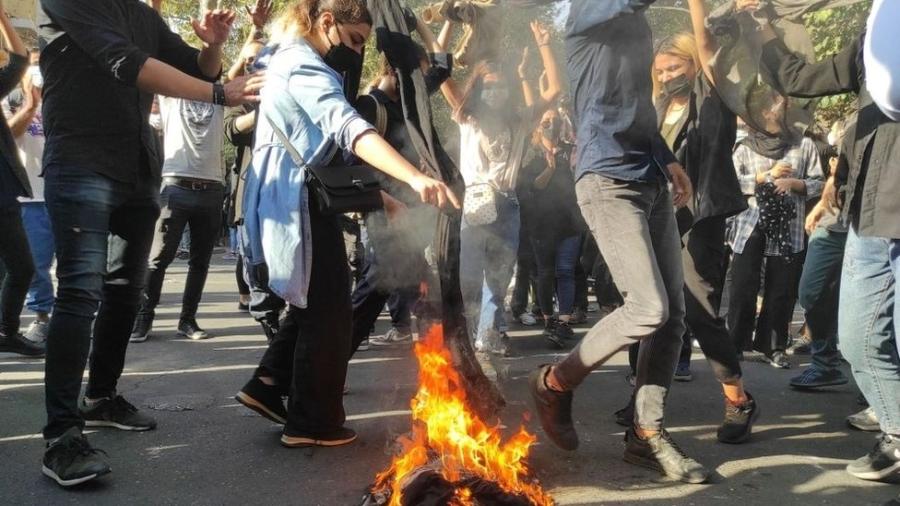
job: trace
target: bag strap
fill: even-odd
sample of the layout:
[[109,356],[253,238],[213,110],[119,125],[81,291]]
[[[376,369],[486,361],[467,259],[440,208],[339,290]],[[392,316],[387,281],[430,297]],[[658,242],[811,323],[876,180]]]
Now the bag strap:
[[275,134],[283,144],[285,149],[291,157],[295,164],[299,167],[304,167],[306,163],[302,156],[292,144],[285,133],[276,125],[268,115],[265,116],[272,129]]

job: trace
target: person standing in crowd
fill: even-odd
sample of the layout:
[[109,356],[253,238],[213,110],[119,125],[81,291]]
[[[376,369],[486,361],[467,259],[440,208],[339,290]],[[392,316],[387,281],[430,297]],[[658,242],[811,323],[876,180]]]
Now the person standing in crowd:
[[[252,158],[253,134],[257,118],[255,104],[248,103],[241,106],[225,108],[225,137],[235,148],[235,160],[231,172],[231,179],[227,221],[227,226],[231,229],[236,243],[236,255],[235,276],[239,294],[238,309],[242,311],[250,311],[251,290],[245,279],[242,255],[240,251],[240,227],[243,217],[243,194],[246,171]],[[266,37],[265,29],[272,11],[271,0],[257,0],[256,4],[247,10],[251,23],[250,30],[238,57],[225,76],[229,80],[251,73],[255,62],[265,45]]]
[[[580,257],[582,246],[582,235],[587,227],[577,206],[571,159],[575,148],[561,139],[561,119],[557,109],[551,108],[544,113],[535,132],[533,140],[534,147],[540,154],[523,167],[519,178],[517,193],[522,212],[522,224],[529,229],[527,233],[537,266],[537,296],[545,322],[543,336],[553,349],[563,349],[574,336],[570,323],[574,311],[576,291],[575,278],[575,267]],[[558,316],[554,316],[554,293],[559,307]],[[520,76],[525,80],[524,69],[520,67]]]
[[[684,273],[685,319],[689,330],[683,338],[683,345],[690,352],[692,337],[697,340],[723,390],[725,401],[724,421],[717,431],[718,441],[726,443],[742,443],[750,437],[753,424],[759,414],[757,403],[745,390],[736,350],[719,312],[725,281],[724,266],[727,260],[725,244],[726,220],[748,208],[734,170],[732,157],[737,125],[736,116],[725,104],[717,92],[710,63],[718,47],[713,36],[705,27],[706,7],[704,0],[688,0],[694,34],[677,34],[659,43],[654,60],[654,95],[661,135],[684,167],[694,187],[693,197],[678,218],[682,234],[682,265]],[[691,372],[680,359],[675,379]],[[742,8],[743,1],[737,1],[736,8]]]
[[[801,274],[798,294],[800,306],[804,309],[810,344],[811,365],[789,381],[790,386],[805,390],[846,384],[849,380],[840,369],[841,361],[838,349],[838,302],[841,272],[847,235],[847,225],[840,217],[829,211],[825,200],[820,200],[806,217],[805,230],[809,237],[806,256]],[[844,157],[847,148],[842,148],[836,157],[829,158],[829,175],[823,190],[823,195],[834,191],[837,165],[848,162]],[[854,139],[855,133],[855,122],[845,130],[844,139]]]
[[[504,355],[508,353],[507,323],[505,316],[505,299],[512,275],[517,251],[520,225],[519,204],[515,195],[515,186],[530,135],[544,112],[553,106],[561,91],[561,81],[550,43],[550,31],[534,21],[531,26],[549,84],[531,103],[522,108],[521,91],[529,88],[526,80],[517,85],[495,62],[482,61],[474,66],[470,77],[463,90],[452,80],[445,81],[442,90],[453,112],[453,118],[460,128],[460,171],[466,185],[467,201],[461,230],[460,281],[470,330],[477,350]],[[448,20],[438,41],[443,47],[449,34],[452,22]]]
[[[352,294],[353,314],[353,352],[367,339],[372,347],[394,346],[412,343],[411,314],[415,309],[420,298],[420,285],[427,278],[429,269],[423,253],[432,239],[436,218],[432,211],[422,205],[417,196],[408,186],[393,178],[379,175],[382,187],[406,207],[406,211],[393,220],[382,211],[368,213],[365,218],[367,241],[361,272],[361,277]],[[384,131],[379,133],[413,166],[421,166],[421,161],[407,129],[400,100],[400,84],[397,72],[388,62],[386,56],[382,56],[377,74],[368,93],[359,98],[356,106],[364,118],[377,125],[379,115],[383,116]],[[427,91],[434,94],[451,74],[451,57],[435,42],[432,32],[409,10],[407,14],[409,28],[418,32],[428,49],[415,45],[422,66]],[[391,314],[391,327],[383,336],[368,337],[387,301]],[[442,166],[453,166],[453,162],[438,141],[435,146],[435,155]],[[423,127],[433,129],[432,124]],[[433,138],[438,138],[435,130]]]
[[[305,186],[308,166],[324,166],[343,158],[342,150],[350,151],[365,162],[412,187],[422,201],[437,206],[452,205],[458,208],[459,202],[446,185],[422,174],[399,154],[353,108],[344,94],[342,74],[360,72],[363,61],[362,53],[373,24],[364,0],[299,0],[289,5],[280,19],[275,51],[267,68],[267,84],[263,89],[253,159],[246,183],[245,206],[245,259],[252,274],[267,273],[267,286],[289,304],[278,330],[252,377],[237,394],[237,401],[284,426],[280,444],[290,447],[346,445],[356,439],[356,432],[344,426],[343,391],[351,348],[352,312],[348,263],[337,215],[322,213],[315,194]],[[287,410],[281,396],[288,396]]]
[[[734,345],[739,353],[750,350],[761,352],[773,367],[789,368],[791,364],[785,352],[788,342],[790,324],[797,296],[796,289],[803,262],[806,239],[803,225],[806,214],[806,202],[820,195],[824,183],[820,159],[814,142],[809,138],[794,139],[783,123],[786,98],[773,94],[762,114],[767,122],[766,128],[771,134],[749,128],[747,137],[738,143],[733,155],[735,169],[749,208],[732,219],[732,236],[728,239],[734,255],[731,265],[732,284],[729,295],[728,326]],[[757,300],[764,267],[762,307],[757,317]]]
[[207,339],[210,335],[196,322],[196,315],[204,288],[214,247],[221,234],[222,206],[225,199],[225,187],[222,150],[224,145],[224,106],[204,102],[159,96],[164,136],[163,187],[161,193],[161,215],[157,222],[151,252],[146,290],[130,336],[130,342],[144,342],[149,338],[167,269],[174,259],[186,225],[190,225],[190,256],[177,332],[177,336],[195,340]]
[[[22,221],[22,210],[19,197],[33,197],[28,173],[19,158],[14,134],[4,115],[0,128],[0,144],[2,148],[0,155],[0,234],[4,238],[0,243],[0,258],[6,271],[0,292],[0,352],[10,352],[28,356],[44,356],[44,347],[34,343],[20,333],[20,316],[35,270],[28,239]],[[28,52],[6,14],[0,1],[0,37],[7,50],[8,61],[0,70],[0,98],[5,98],[19,83],[28,68]],[[32,87],[27,85],[25,91],[28,95],[24,98],[33,115],[39,102]]]
[[55,255],[55,248],[49,218],[43,196],[43,180],[40,176],[42,169],[41,163],[44,146],[44,135],[40,107],[43,82],[38,65],[39,52],[35,50],[30,53],[30,66],[19,88],[10,94],[3,103],[4,113],[18,148],[18,153],[27,173],[33,196],[29,198],[21,197],[23,223],[35,266],[35,273],[27,294],[26,307],[34,313],[35,317],[24,336],[33,342],[42,343],[46,341],[48,325],[54,302],[54,290],[50,272]]
[[565,358],[553,365],[542,365],[529,377],[530,388],[541,425],[553,443],[565,450],[575,450],[580,442],[572,420],[573,392],[592,371],[631,343],[643,340],[637,367],[633,426],[626,430],[624,460],[691,484],[705,482],[709,473],[699,462],[685,455],[663,427],[665,403],[684,335],[684,284],[680,242],[674,211],[691,201],[691,181],[657,130],[650,75],[653,54],[652,35],[644,12],[654,0],[636,0],[614,3],[572,0],[565,34],[577,137],[576,190],[579,206],[617,285],[624,296],[624,304],[597,323]]
[[[115,392],[123,368],[126,349],[146,278],[148,257],[159,208],[160,165],[148,118],[154,94],[231,105],[254,99],[262,77],[239,79],[224,86],[212,83],[220,73],[223,42],[227,39],[233,17],[231,11],[211,11],[193,25],[204,46],[202,50],[193,49],[169,29],[157,12],[139,0],[43,0],[38,22],[42,39],[41,70],[44,77],[43,109],[46,140],[44,154],[45,196],[57,249],[58,294],[48,332],[45,383],[47,422],[43,432],[47,445],[43,460],[43,473],[64,487],[80,484],[111,472],[106,458],[81,433],[85,425],[137,431],[154,429],[157,423]],[[91,343],[90,373],[84,400],[79,404],[79,394]]]
[[[828,209],[840,209],[849,226],[844,255],[838,314],[838,331],[843,356],[850,363],[855,381],[880,422],[882,433],[871,452],[847,465],[846,471],[857,478],[869,480],[892,480],[900,476],[900,362],[897,355],[897,311],[900,306],[896,281],[900,273],[900,174],[894,165],[900,157],[900,122],[888,115],[890,103],[882,94],[878,100],[886,105],[882,110],[869,88],[870,51],[895,50],[896,4],[890,1],[874,0],[866,31],[838,53],[813,64],[789,50],[776,37],[767,19],[760,17],[758,35],[763,43],[761,62],[774,78],[776,86],[789,96],[816,97],[852,92],[859,94],[856,132],[844,143],[846,164],[839,164],[835,181],[845,189],[843,196],[834,188],[822,196]],[[879,82],[874,87],[883,92],[887,83]]]

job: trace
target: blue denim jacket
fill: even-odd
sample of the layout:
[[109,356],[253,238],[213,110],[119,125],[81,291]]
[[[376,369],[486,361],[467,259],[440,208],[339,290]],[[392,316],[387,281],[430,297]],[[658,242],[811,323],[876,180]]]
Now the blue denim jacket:
[[[273,47],[266,70],[266,83],[261,91],[260,115],[257,123],[252,160],[247,172],[244,199],[245,210],[243,242],[243,252],[249,269],[252,273],[265,263],[268,271],[268,288],[293,306],[306,307],[312,263],[312,248],[306,179],[307,167],[327,164],[339,148],[347,150],[363,132],[374,129],[352,107],[343,95],[342,80],[304,40],[297,39]],[[284,133],[304,161],[298,167],[275,134],[270,121]]]

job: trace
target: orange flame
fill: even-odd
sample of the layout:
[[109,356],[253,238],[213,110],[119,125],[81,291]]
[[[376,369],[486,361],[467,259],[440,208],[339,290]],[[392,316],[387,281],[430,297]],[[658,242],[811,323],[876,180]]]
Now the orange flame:
[[[552,499],[537,485],[527,480],[528,470],[525,461],[536,438],[523,428],[504,443],[498,428],[488,426],[470,411],[458,372],[453,368],[450,352],[445,348],[442,327],[438,324],[430,329],[424,339],[415,345],[415,352],[419,365],[419,388],[411,403],[413,422],[412,439],[404,441],[402,454],[394,458],[388,470],[376,476],[375,490],[391,489],[391,506],[400,506],[404,479],[414,470],[427,464],[436,455],[440,460],[439,472],[447,482],[456,482],[465,476],[476,476],[495,483],[505,492],[525,496],[535,505],[548,506],[553,504]],[[458,488],[451,503],[461,505],[473,504],[470,489]]]

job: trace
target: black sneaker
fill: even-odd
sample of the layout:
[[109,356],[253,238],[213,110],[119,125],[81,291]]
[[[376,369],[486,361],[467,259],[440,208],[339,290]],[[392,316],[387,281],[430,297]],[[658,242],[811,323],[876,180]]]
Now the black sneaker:
[[562,449],[572,451],[578,448],[579,442],[577,433],[574,427],[571,414],[573,395],[572,391],[560,392],[549,389],[545,383],[545,378],[551,367],[548,363],[541,366],[530,375],[529,384],[531,395],[541,424],[544,431],[553,443]]
[[557,336],[564,340],[571,340],[575,339],[575,335],[571,327],[569,322],[557,321],[556,332]]
[[202,340],[207,339],[211,336],[198,325],[194,317],[187,317],[180,319],[177,329],[177,336],[193,340]]
[[109,473],[111,469],[105,458],[99,454],[106,454],[101,450],[91,447],[86,438],[76,426],[68,430],[52,444],[48,444],[42,460],[42,472],[63,487],[71,487],[94,479],[98,477]]
[[725,413],[723,423],[717,430],[717,438],[719,442],[730,444],[739,444],[745,442],[751,435],[752,431],[752,427],[759,415],[760,411],[757,404],[752,396],[747,392],[748,401],[740,406],[736,406],[725,400]]
[[0,335],[0,352],[14,353],[28,357],[39,358],[45,356],[45,345],[42,343],[38,344],[29,340],[20,333],[17,332],[11,336]]
[[277,386],[267,385],[255,377],[244,385],[244,387],[235,395],[235,399],[244,406],[256,412],[262,416],[276,423],[284,425],[286,423],[287,411],[282,400],[281,391]]
[[107,398],[99,400],[92,407],[83,402],[81,409],[81,414],[85,421],[85,425],[89,427],[110,427],[130,431],[145,431],[155,429],[157,424],[153,418],[143,414],[133,405],[124,399],[120,394],[111,399]]
[[709,472],[704,466],[687,456],[671,438],[667,431],[663,430],[659,433],[645,440],[638,437],[630,427],[625,436],[626,447],[623,458],[626,462],[657,471],[669,477],[686,483],[697,484],[705,482],[708,478]]
[[296,431],[286,426],[281,437],[281,444],[286,447],[292,448],[316,446],[329,447],[339,446],[349,444],[357,439],[357,434],[351,429],[344,427],[328,432],[316,434]]
[[574,310],[572,315],[569,321],[569,323],[573,325],[577,325],[582,324],[587,322],[587,317],[586,310],[582,308],[578,308]]
[[881,481],[890,478],[900,477],[900,437],[886,434],[882,434],[872,451],[868,454],[848,464],[846,471],[854,477],[865,480]]
[[135,321],[129,341],[136,343],[146,342],[150,336],[154,315],[152,312],[141,312],[136,316]]
[[545,323],[545,328],[543,332],[543,336],[552,349],[565,349],[565,344],[561,337],[558,335],[557,330],[559,323],[555,318],[549,317]]
[[789,380],[790,386],[799,389],[811,389],[832,386],[843,385],[849,383],[849,378],[837,369],[822,369],[815,367],[808,367],[801,374]]

